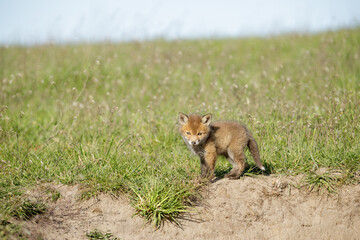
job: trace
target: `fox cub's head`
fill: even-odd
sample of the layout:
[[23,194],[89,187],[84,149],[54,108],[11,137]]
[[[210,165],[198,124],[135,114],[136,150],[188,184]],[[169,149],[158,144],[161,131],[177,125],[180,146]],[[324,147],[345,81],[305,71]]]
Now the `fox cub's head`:
[[197,115],[189,115],[189,116],[183,113],[179,113],[179,114],[180,134],[181,132],[183,138],[188,144],[192,145],[196,145],[200,144],[204,141],[206,140],[210,133],[210,125],[212,116],[211,114],[207,114],[203,116]]

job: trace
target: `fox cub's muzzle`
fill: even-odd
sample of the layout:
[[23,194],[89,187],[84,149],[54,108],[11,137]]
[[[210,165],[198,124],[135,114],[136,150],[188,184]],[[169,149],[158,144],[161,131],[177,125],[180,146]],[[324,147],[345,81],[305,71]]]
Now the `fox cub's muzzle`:
[[198,141],[189,141],[191,145],[198,145],[200,142],[200,140],[196,140]]

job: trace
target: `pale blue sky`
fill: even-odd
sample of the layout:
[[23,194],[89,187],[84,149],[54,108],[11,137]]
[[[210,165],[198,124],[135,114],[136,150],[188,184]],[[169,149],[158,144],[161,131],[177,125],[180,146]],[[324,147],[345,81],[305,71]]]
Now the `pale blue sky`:
[[168,0],[147,0],[15,0],[0,0],[0,44],[39,44],[49,42],[64,43],[68,42],[115,41],[142,40],[162,37],[166,39],[217,37],[265,36],[291,32],[309,33],[349,27],[360,25],[360,0],[247,0],[221,0],[217,1],[205,0],[184,0],[180,1]]

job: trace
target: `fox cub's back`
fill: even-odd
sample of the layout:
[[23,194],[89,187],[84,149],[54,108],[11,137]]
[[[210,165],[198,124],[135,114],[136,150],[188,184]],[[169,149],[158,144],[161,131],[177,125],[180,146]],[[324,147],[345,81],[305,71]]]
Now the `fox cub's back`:
[[217,122],[212,122],[211,127],[214,137],[214,141],[216,141],[218,145],[226,147],[227,146],[233,141],[237,141],[242,140],[245,144],[249,140],[250,134],[246,127],[240,124],[240,123],[229,121],[221,121]]

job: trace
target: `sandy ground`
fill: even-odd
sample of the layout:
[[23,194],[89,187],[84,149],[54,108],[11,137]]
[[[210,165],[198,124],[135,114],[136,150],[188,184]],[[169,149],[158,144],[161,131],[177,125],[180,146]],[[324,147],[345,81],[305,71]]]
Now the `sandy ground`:
[[243,177],[238,180],[231,180],[223,179],[211,184],[204,193],[204,202],[196,208],[197,212],[190,216],[186,216],[181,220],[182,228],[168,222],[156,231],[152,225],[144,224],[144,219],[134,215],[134,210],[125,199],[114,198],[108,195],[101,195],[93,199],[80,202],[76,200],[80,191],[78,186],[66,186],[62,185],[54,186],[63,196],[56,202],[49,205],[49,211],[45,214],[27,222],[23,226],[34,239],[39,236],[45,239],[87,239],[85,234],[97,228],[103,232],[111,232],[113,236],[122,240],[153,239],[161,240],[166,239],[218,239],[222,240],[231,239],[360,239],[360,185],[355,185],[342,187],[337,194],[330,195],[317,193],[297,189],[290,184],[296,182],[299,178],[272,176],[261,176],[257,177]]

